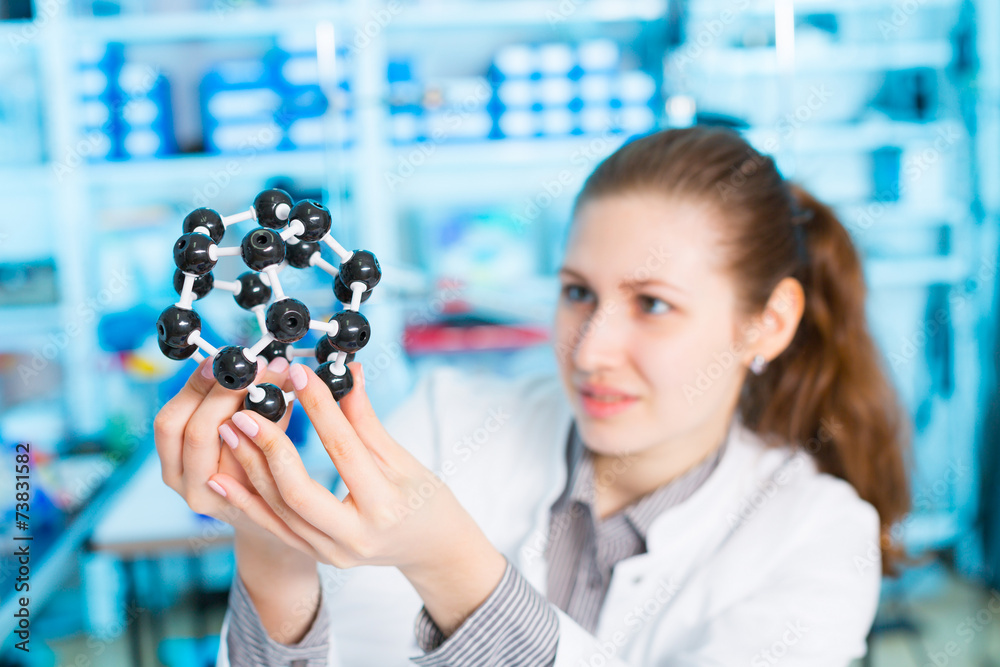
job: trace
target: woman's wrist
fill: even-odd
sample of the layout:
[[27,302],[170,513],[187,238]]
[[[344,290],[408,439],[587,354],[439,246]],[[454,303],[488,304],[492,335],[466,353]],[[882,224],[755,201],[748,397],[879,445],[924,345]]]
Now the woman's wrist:
[[298,571],[304,570],[310,565],[314,566],[316,562],[314,558],[282,542],[280,538],[265,530],[251,524],[249,527],[239,527],[234,530],[234,546],[238,559],[243,558],[248,562],[259,563],[265,567]]
[[269,636],[281,644],[296,644],[308,632],[317,614],[320,600],[320,582],[316,561],[304,554],[282,543],[273,537],[269,540],[259,535],[237,531],[235,541],[237,571]]
[[450,636],[494,591],[501,580],[507,565],[505,558],[477,528],[441,550],[439,556],[430,562],[399,569],[410,582],[423,600],[428,613],[446,638]]

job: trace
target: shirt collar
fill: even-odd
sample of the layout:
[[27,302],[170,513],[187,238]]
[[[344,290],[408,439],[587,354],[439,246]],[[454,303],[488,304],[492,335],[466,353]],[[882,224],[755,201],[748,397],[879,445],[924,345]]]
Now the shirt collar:
[[[654,519],[665,510],[684,501],[698,489],[715,469],[732,436],[738,416],[733,417],[725,439],[709,456],[688,471],[640,498],[620,511],[638,535],[644,540]],[[568,478],[567,487],[557,503],[561,506],[567,503],[580,502],[590,508],[593,516],[594,491],[593,476],[593,455],[585,446],[580,437],[575,422],[571,426],[567,448]]]

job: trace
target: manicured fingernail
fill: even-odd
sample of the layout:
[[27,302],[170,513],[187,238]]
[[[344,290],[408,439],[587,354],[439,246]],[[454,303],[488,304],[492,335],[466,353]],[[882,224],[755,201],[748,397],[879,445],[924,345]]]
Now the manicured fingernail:
[[204,364],[202,368],[202,376],[207,379],[214,379],[213,362],[210,358]]
[[218,430],[223,440],[231,449],[235,449],[239,443],[239,439],[236,433],[226,424],[221,424]]
[[235,425],[249,437],[253,437],[257,434],[259,427],[257,423],[249,416],[241,412],[238,412],[233,415],[232,420]]
[[364,390],[365,386],[365,381],[364,370],[363,365],[359,364],[358,368],[359,382],[360,387]]
[[308,379],[304,369],[301,364],[291,364],[289,372],[289,377],[291,378],[292,384],[295,390],[302,390],[307,384]]
[[287,360],[283,357],[275,357],[268,365],[269,370],[276,372],[282,372],[287,369],[289,365]]
[[224,497],[227,495],[225,490],[223,487],[213,480],[208,480],[207,483],[209,486],[211,488],[219,494]]

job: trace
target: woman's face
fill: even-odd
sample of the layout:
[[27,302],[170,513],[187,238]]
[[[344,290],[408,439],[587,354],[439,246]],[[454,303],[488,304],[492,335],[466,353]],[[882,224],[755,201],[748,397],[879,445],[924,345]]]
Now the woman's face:
[[600,197],[582,205],[574,222],[560,274],[561,289],[555,322],[556,357],[581,436],[591,451],[609,456],[637,452],[668,442],[682,442],[696,434],[719,430],[733,411],[745,373],[746,350],[735,341],[740,324],[736,319],[736,293],[723,269],[713,210],[653,193],[632,193]]

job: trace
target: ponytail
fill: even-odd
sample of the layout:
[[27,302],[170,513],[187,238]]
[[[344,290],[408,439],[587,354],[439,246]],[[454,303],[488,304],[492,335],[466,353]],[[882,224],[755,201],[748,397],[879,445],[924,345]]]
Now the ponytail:
[[889,380],[886,365],[869,332],[865,310],[866,290],[861,262],[846,228],[840,222],[832,210],[796,184],[789,186],[800,213],[806,260],[796,275],[805,290],[804,313],[790,346],[770,363],[762,375],[748,375],[740,401],[741,414],[748,426],[760,433],[775,434],[808,450],[822,470],[845,480],[880,513],[881,545],[885,574],[894,574],[903,555],[901,546],[893,538],[892,527],[909,509],[910,492],[903,457],[911,436],[908,419]]

